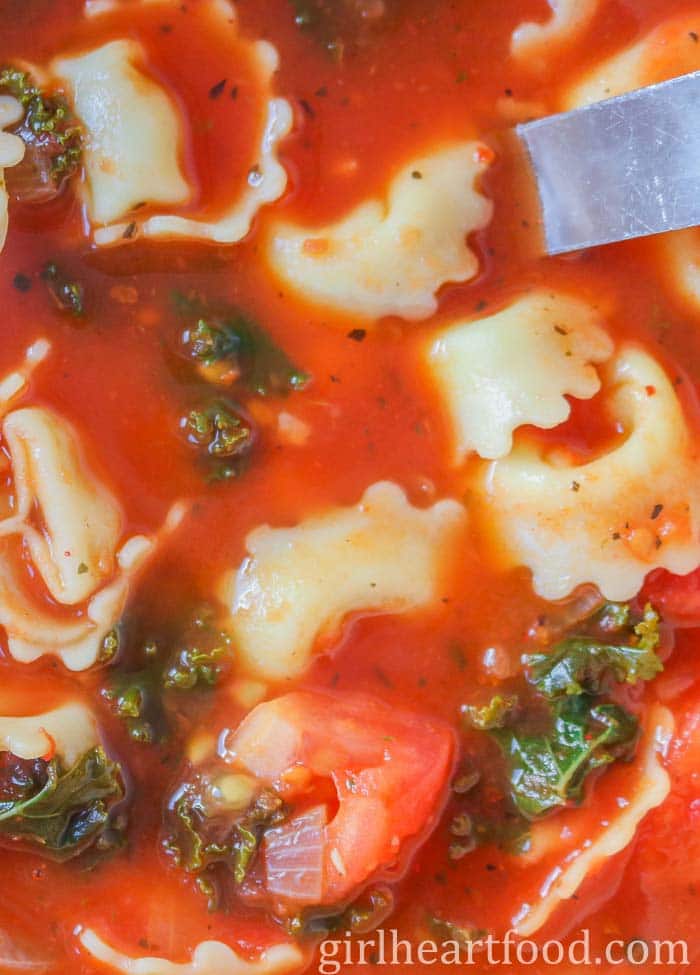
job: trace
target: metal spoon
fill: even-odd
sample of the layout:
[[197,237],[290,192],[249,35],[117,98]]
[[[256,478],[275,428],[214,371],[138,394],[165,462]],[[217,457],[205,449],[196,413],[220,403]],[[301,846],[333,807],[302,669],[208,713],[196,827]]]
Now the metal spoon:
[[525,145],[534,171],[541,204],[547,254],[555,254],[700,225],[700,71],[585,107],[517,126],[516,132]]

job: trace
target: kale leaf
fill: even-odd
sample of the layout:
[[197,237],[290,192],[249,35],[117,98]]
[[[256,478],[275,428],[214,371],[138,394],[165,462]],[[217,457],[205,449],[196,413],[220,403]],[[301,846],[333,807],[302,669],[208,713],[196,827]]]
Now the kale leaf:
[[318,935],[325,935],[337,931],[347,931],[357,934],[367,933],[375,929],[383,922],[393,909],[394,899],[390,888],[383,886],[370,887],[360,898],[343,910],[336,909],[330,912],[328,908],[316,907],[306,908],[286,920],[285,927],[288,933],[296,938]]
[[309,379],[274,342],[263,328],[233,307],[218,313],[209,313],[200,302],[175,295],[176,306],[185,314],[197,316],[195,324],[184,331],[182,339],[186,354],[197,363],[202,375],[214,381],[239,381],[251,393],[263,396],[303,389]]
[[199,687],[214,687],[232,660],[233,652],[232,638],[225,631],[216,627],[213,612],[209,607],[202,607],[195,615],[180,642],[180,646],[173,651],[162,674],[162,684],[165,689],[190,690]]
[[125,722],[128,735],[132,741],[143,744],[152,744],[162,739],[165,729],[165,719],[157,681],[151,671],[143,670],[122,674],[102,689],[102,696],[109,703],[114,714]]
[[39,773],[25,778],[25,787],[13,796],[4,789],[0,797],[0,833],[14,842],[25,842],[53,859],[61,861],[78,855],[96,842],[109,825],[111,808],[125,796],[120,767],[108,759],[103,749],[97,746],[89,750],[69,769],[64,769],[58,756],[42,764]]
[[649,603],[639,618],[628,604],[606,604],[580,625],[580,631],[557,642],[549,652],[523,656],[528,686],[522,698],[497,694],[486,706],[462,706],[462,714],[466,727],[488,732],[498,744],[504,758],[509,795],[517,812],[530,821],[562,807],[581,801],[586,780],[591,773],[619,760],[632,758],[640,734],[637,718],[605,696],[611,685],[651,680],[664,668],[658,655],[660,618]]
[[541,694],[551,700],[584,692],[595,694],[600,692],[607,676],[619,683],[635,683],[639,680],[647,681],[652,679],[664,668],[656,652],[659,645],[659,616],[649,604],[645,606],[642,618],[635,624],[629,623],[629,608],[615,605],[617,613],[613,614],[610,607],[604,607],[598,617],[599,626],[604,632],[614,630],[619,642],[607,643],[597,636],[577,635],[565,639],[556,644],[550,652],[527,655],[522,659],[528,670],[528,679]]
[[[109,704],[113,713],[125,723],[129,737],[135,742],[145,744],[159,743],[167,736],[169,728],[167,691],[180,692],[214,687],[233,662],[233,643],[230,635],[217,625],[213,608],[205,603],[178,629],[177,636],[159,641],[147,641],[140,646],[140,657],[147,663],[144,668],[113,674],[101,690],[102,696]],[[161,654],[161,645],[171,649]],[[114,638],[118,646],[118,633]]]
[[514,728],[497,728],[491,731],[505,758],[511,797],[519,812],[530,820],[556,809],[581,800],[585,780],[590,773],[619,759],[632,757],[638,736],[638,723],[635,717],[616,704],[600,703],[586,694],[560,699],[552,705],[552,728],[545,733],[533,734]]
[[272,789],[263,789],[244,811],[230,811],[223,808],[209,808],[212,785],[207,776],[200,775],[184,786],[168,813],[168,832],[163,844],[165,851],[186,872],[195,876],[199,887],[208,896],[211,910],[215,907],[218,900],[217,868],[222,866],[237,886],[243,883],[254,861],[265,831],[283,822],[287,815],[287,809],[281,797]]
[[198,448],[211,466],[210,480],[225,480],[236,477],[241,473],[253,444],[254,437],[252,427],[237,411],[233,404],[225,400],[217,400],[205,406],[192,410],[180,421],[189,443]]

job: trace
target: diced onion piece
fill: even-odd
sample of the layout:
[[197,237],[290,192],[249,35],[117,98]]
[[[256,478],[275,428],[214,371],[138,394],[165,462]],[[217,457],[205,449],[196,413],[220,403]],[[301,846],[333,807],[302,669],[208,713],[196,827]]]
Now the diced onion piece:
[[292,899],[297,903],[319,903],[322,897],[324,852],[324,827],[327,821],[327,811],[325,806],[317,806],[278,828],[268,831],[265,838],[264,852],[267,890],[280,897]]

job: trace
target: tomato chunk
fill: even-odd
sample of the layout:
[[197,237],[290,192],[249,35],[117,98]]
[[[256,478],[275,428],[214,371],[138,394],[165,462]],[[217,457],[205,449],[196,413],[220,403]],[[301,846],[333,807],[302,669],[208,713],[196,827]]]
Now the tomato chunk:
[[651,602],[654,607],[659,610],[665,619],[677,626],[700,626],[700,567],[686,576],[675,575],[663,569],[654,571],[648,576],[643,591],[642,600]]
[[359,693],[343,694],[301,690],[258,705],[243,722],[226,748],[235,761],[262,782],[275,788],[294,808],[293,820],[267,838],[266,874],[268,890],[296,903],[337,904],[348,900],[383,868],[397,865],[408,844],[412,847],[429,832],[438,817],[452,765],[455,742],[453,729],[441,722],[394,708],[380,700]]

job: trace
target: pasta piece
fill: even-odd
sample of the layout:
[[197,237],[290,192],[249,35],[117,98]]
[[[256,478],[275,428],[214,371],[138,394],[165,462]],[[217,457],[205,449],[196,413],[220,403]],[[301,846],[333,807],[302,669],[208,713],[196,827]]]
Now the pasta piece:
[[258,675],[268,678],[286,679],[300,674],[309,662],[317,638],[338,628],[347,614],[357,611],[400,612],[430,604],[438,597],[442,566],[452,534],[465,522],[465,511],[456,501],[443,501],[424,511],[413,507],[397,484],[381,482],[369,487],[357,506],[336,509],[314,516],[291,528],[259,527],[245,540],[250,556],[224,585],[223,599],[231,609],[231,625],[241,659]]
[[677,289],[684,298],[693,303],[696,309],[700,309],[700,231],[697,227],[670,233],[659,235],[658,242],[661,251],[660,260],[660,265],[668,270]]
[[176,963],[157,957],[144,957],[134,958],[117,951],[92,930],[79,928],[77,931],[80,943],[85,951],[98,961],[125,975],[285,975],[290,972],[300,970],[304,964],[304,958],[299,948],[291,944],[279,944],[267,949],[256,961],[246,961],[230,947],[218,941],[204,941],[195,947],[190,962]]
[[455,458],[458,463],[472,450],[492,460],[504,456],[511,450],[513,430],[522,425],[532,424],[548,430],[566,420],[571,410],[566,395],[587,399],[598,393],[601,384],[594,365],[612,356],[613,343],[600,326],[600,315],[584,302],[561,295],[538,292],[520,299],[495,315],[470,322],[457,322],[438,334],[429,349],[429,362],[451,416],[455,443]]
[[336,223],[318,229],[280,222],[274,224],[266,246],[272,268],[285,282],[311,300],[346,313],[373,319],[392,314],[411,320],[429,317],[437,308],[436,294],[442,283],[468,281],[478,272],[478,259],[466,243],[466,235],[489,224],[493,205],[475,189],[475,181],[492,156],[492,152],[476,143],[459,143],[409,163],[393,178],[385,201],[369,200]]
[[68,619],[60,618],[37,606],[35,601],[23,595],[21,582],[11,556],[3,559],[0,549],[0,624],[5,628],[10,655],[20,662],[29,663],[48,653],[59,657],[67,668],[74,671],[82,671],[94,665],[100,658],[106,639],[118,623],[124,609],[133,580],[163,538],[180,524],[185,510],[182,504],[176,503],[172,507],[159,534],[154,538],[131,536],[116,553],[117,571],[112,581],[94,593],[84,606],[76,606],[76,614]]
[[7,234],[9,221],[8,205],[9,199],[5,185],[4,170],[20,163],[24,157],[25,148],[22,139],[11,133],[3,130],[16,123],[22,118],[24,111],[19,101],[9,96],[0,96],[0,252],[3,249]]
[[[277,157],[279,142],[292,130],[293,114],[289,102],[272,96],[273,79],[280,63],[276,50],[266,41],[249,42],[257,70],[261,105],[260,140],[251,159],[251,173],[244,189],[216,220],[181,214],[172,208],[187,203],[193,194],[180,168],[183,134],[176,108],[163,89],[136,66],[143,61],[143,51],[137,42],[118,39],[80,57],[55,60],[51,70],[70,87],[76,110],[88,131],[87,172],[87,208],[96,245],[122,244],[140,237],[155,238],[181,237],[223,243],[236,243],[248,233],[253,219],[262,206],[279,198],[286,188],[287,174]],[[209,0],[197,8],[198,17],[214,19],[208,29],[224,33],[238,30],[234,8],[224,0]],[[109,2],[87,7],[86,14],[94,19],[118,6]],[[165,212],[148,215],[132,209],[143,202],[160,205]]]
[[552,12],[550,18],[545,23],[527,22],[520,24],[513,33],[511,41],[511,54],[519,60],[540,66],[551,49],[570,41],[587,27],[599,8],[599,0],[548,0]]
[[78,57],[59,59],[53,62],[50,69],[67,87],[75,108],[89,135],[86,141],[85,160],[87,183],[86,202],[88,215],[92,223],[105,225],[121,219],[136,206],[143,203],[172,204],[184,203],[190,198],[190,189],[180,168],[179,155],[182,139],[176,108],[160,86],[140,69],[145,55],[136,41],[115,40]]
[[698,15],[684,15],[664,22],[635,43],[597,66],[577,84],[567,92],[562,107],[565,111],[587,105],[700,69],[700,45],[693,39],[698,27]]
[[66,765],[70,767],[89,749],[99,744],[100,740],[94,715],[83,703],[71,702],[44,713],[29,716],[15,717],[0,716],[0,751],[8,751],[22,759],[32,759],[41,758],[54,749]]
[[[606,860],[622,851],[632,842],[643,819],[650,811],[661,804],[669,794],[671,783],[669,775],[660,761],[673,732],[673,717],[666,708],[655,704],[648,720],[648,729],[643,742],[639,777],[634,786],[634,791],[620,807],[618,813],[605,822],[604,830],[593,840],[585,839],[556,866],[541,887],[542,897],[535,904],[524,904],[512,922],[515,932],[522,937],[529,937],[545,925],[558,906],[574,897],[585,880],[596,872]],[[547,822],[533,826],[533,843],[537,844],[538,829],[550,830]]]
[[[153,551],[158,540],[136,535],[119,544],[122,527],[121,511],[113,497],[88,468],[81,455],[76,434],[65,420],[45,408],[9,409],[26,389],[30,374],[49,352],[49,343],[40,339],[28,349],[23,366],[0,381],[0,416],[6,414],[2,426],[2,436],[9,459],[12,486],[8,506],[12,514],[0,519],[0,625],[5,628],[10,656],[27,663],[47,654],[57,655],[70,670],[85,670],[98,660],[106,638],[121,617],[133,578]],[[61,614],[25,591],[23,556],[29,555],[32,573],[41,578],[51,598],[64,610]],[[185,509],[179,502],[172,507],[161,534],[172,531],[181,521]]]
[[553,451],[548,457],[543,445],[526,440],[516,445],[510,456],[480,467],[475,477],[485,503],[484,512],[492,528],[505,563],[530,567],[536,592],[550,601],[565,597],[583,583],[594,583],[608,600],[626,600],[637,594],[647,573],[658,566],[683,575],[700,565],[700,482],[696,450],[680,404],[666,374],[652,357],[634,346],[627,346],[603,371],[610,393],[608,409],[625,431],[623,441],[589,462],[577,463]]
[[[47,410],[39,408],[26,408],[14,411],[4,420],[2,431],[11,456],[16,500],[17,518],[25,522],[24,537],[32,558],[50,593],[59,603],[72,605],[88,597],[113,572],[115,552],[121,530],[121,513],[107,490],[85,466],[79,454],[76,436],[66,422]],[[35,508],[43,530],[35,529],[29,522]],[[0,535],[13,529],[13,522],[0,524]]]

